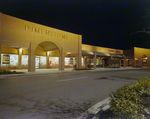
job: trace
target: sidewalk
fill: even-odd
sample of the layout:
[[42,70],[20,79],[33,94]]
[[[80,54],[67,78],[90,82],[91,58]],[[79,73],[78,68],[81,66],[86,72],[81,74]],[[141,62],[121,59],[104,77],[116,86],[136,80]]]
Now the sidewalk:
[[59,73],[63,73],[78,72],[93,71],[105,71],[116,70],[120,70],[135,69],[140,69],[138,68],[127,67],[125,68],[98,68],[90,70],[75,70],[72,68],[65,68],[65,70],[61,71],[57,69],[36,69],[36,71],[34,72],[28,72],[28,69],[15,69],[10,71],[23,72],[25,73],[22,74],[8,74],[0,75],[0,78],[3,78],[9,76],[13,76],[28,75],[33,75],[44,74]]

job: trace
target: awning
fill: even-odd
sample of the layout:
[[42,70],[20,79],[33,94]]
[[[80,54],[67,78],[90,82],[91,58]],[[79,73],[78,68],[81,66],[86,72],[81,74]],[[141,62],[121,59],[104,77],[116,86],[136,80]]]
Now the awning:
[[122,54],[118,54],[104,53],[98,52],[88,51],[82,50],[82,55],[85,56],[94,56],[94,53],[96,53],[96,56],[101,57],[111,57],[112,56],[114,58],[123,58],[123,60],[126,56],[126,59],[133,59],[130,57]]

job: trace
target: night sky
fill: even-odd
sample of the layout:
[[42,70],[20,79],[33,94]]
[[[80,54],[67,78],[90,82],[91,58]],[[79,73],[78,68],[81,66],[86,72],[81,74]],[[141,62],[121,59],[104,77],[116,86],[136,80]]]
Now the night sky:
[[150,33],[147,31],[150,31],[150,0],[0,0],[0,12],[19,18],[51,27],[82,35],[82,43],[92,45],[112,48],[123,49],[131,49],[133,46],[146,47],[150,48]]

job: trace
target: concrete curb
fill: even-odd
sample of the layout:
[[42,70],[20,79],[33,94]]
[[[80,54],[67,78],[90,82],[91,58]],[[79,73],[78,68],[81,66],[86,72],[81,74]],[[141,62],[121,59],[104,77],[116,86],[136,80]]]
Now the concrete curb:
[[40,73],[31,73],[17,74],[10,74],[6,75],[8,74],[4,75],[0,75],[0,79],[1,79],[5,77],[19,76],[25,76],[28,75],[26,76],[31,75],[39,75],[52,74],[61,73],[65,73],[78,72],[84,72],[93,71],[91,72],[96,71],[108,71],[121,70],[127,70],[132,69],[130,70],[135,69],[143,69],[141,68],[113,68],[109,69],[102,69],[88,70],[81,70],[67,71],[60,71],[54,72]]
[[109,97],[101,101],[89,108],[86,112],[82,113],[80,117],[77,119],[85,119],[89,118],[94,119],[98,119],[96,116],[96,114],[100,112],[101,111],[105,111],[110,108],[109,102],[110,104],[111,98]]

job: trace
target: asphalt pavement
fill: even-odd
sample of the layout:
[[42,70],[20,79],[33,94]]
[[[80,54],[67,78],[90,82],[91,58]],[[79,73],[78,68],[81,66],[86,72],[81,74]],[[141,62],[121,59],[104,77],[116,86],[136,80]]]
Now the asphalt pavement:
[[47,72],[31,73],[20,75],[11,75],[7,76],[7,75],[1,77],[0,84],[0,118],[5,119],[39,119],[48,119],[71,118],[69,119],[77,118],[84,112],[94,105],[103,100],[109,97],[109,94],[125,84],[132,84],[136,80],[140,78],[149,76],[150,69],[146,68],[142,69],[123,69],[118,70],[100,69],[89,71],[73,71],[55,72],[51,73]]

